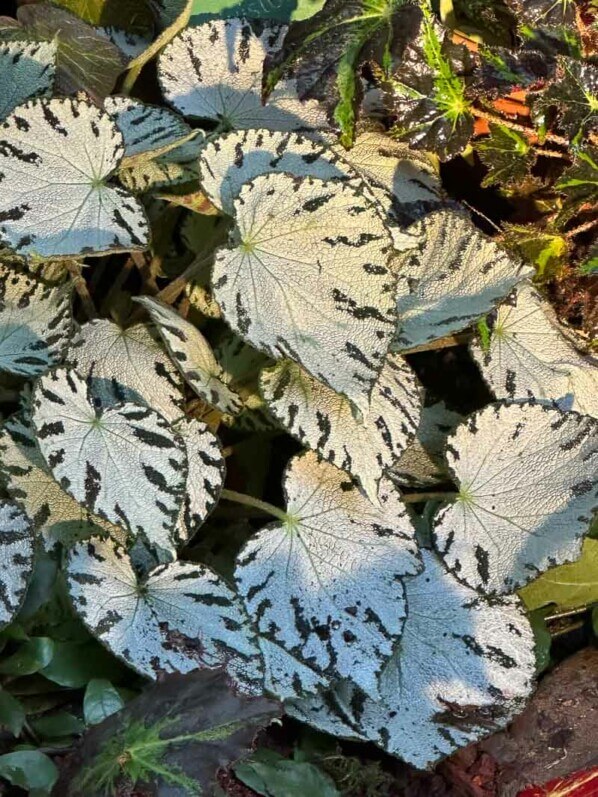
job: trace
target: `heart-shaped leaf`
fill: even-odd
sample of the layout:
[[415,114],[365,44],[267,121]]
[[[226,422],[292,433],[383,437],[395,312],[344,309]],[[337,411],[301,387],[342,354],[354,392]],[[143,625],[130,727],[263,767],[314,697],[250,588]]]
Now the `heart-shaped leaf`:
[[376,504],[379,483],[387,469],[396,461],[415,434],[419,422],[420,398],[415,375],[406,362],[396,355],[389,355],[373,390],[368,412],[358,418],[348,399],[316,380],[298,365],[287,359],[262,372],[261,389],[270,409],[281,423],[303,444],[315,450],[323,458],[349,473],[358,480],[370,499]]
[[37,384],[33,399],[33,422],[41,451],[55,478],[64,489],[90,511],[125,529],[135,537],[141,534],[150,544],[169,552],[173,547],[173,536],[184,494],[188,466],[184,444],[161,415],[150,408],[129,402],[106,409],[98,409],[94,406],[93,397],[85,380],[75,370],[59,369],[42,378]]
[[235,575],[240,593],[262,636],[275,642],[301,662],[326,676],[341,674],[375,693],[379,673],[401,631],[405,614],[401,576],[417,572],[419,564],[413,528],[397,493],[388,482],[382,482],[379,492],[380,507],[373,506],[350,478],[335,466],[319,461],[316,453],[308,452],[291,460],[283,483],[287,501],[287,520],[264,528],[244,546],[238,557]]
[[0,504],[0,542],[2,554],[0,561],[0,627],[7,625],[14,617],[19,609],[25,597],[27,586],[33,570],[34,538],[30,520],[21,509],[11,502],[2,500]]
[[67,286],[52,286],[25,272],[0,264],[0,370],[28,377],[38,376],[60,362],[72,332],[71,293]]
[[289,706],[292,714],[328,732],[368,739],[418,768],[427,768],[454,751],[503,727],[521,710],[532,691],[535,665],[533,632],[518,598],[509,596],[488,602],[446,572],[433,553],[423,550],[425,569],[419,576],[405,580],[406,598],[409,612],[401,640],[380,678],[381,701],[377,701],[347,685],[341,686],[324,700],[320,697]]
[[263,68],[265,59],[280,48],[286,30],[285,26],[261,25],[254,30],[248,21],[237,19],[212,21],[183,31],[163,50],[158,63],[158,73],[163,92],[167,100],[185,116],[213,121],[228,129],[242,129],[265,128],[272,130],[318,129],[327,127],[326,115],[316,101],[301,102],[298,97],[295,81],[287,81],[279,85],[264,105],[262,101]]
[[532,273],[532,269],[513,261],[509,255],[476,229],[466,217],[453,211],[436,211],[414,226],[421,235],[421,243],[415,250],[403,254],[398,258],[396,266],[399,276],[397,307],[399,323],[393,347],[397,351],[414,347],[463,329],[491,310],[495,304],[507,295],[516,283]]
[[143,581],[139,579],[125,550],[113,542],[95,538],[89,542],[77,545],[70,551],[67,570],[69,590],[75,608],[90,631],[116,655],[140,673],[154,679],[171,672],[185,673],[199,668],[223,666],[244,691],[259,691],[263,677],[262,664],[254,633],[234,592],[217,574],[203,565],[177,562],[155,568]]
[[0,119],[4,119],[17,106],[34,97],[50,93],[53,86],[55,72],[56,42],[39,42],[13,41],[0,43]]
[[298,362],[314,376],[365,409],[383,363],[394,323],[394,277],[388,266],[391,250],[390,236],[374,205],[348,185],[326,182],[313,178],[297,178],[284,174],[268,174],[245,184],[235,204],[236,228],[231,238],[231,248],[218,251],[213,273],[215,297],[230,325],[252,345],[277,359],[285,356]]
[[525,584],[550,567],[570,561],[578,556],[596,504],[598,476],[598,421],[575,413],[564,413],[541,404],[492,405],[468,418],[448,440],[447,460],[459,486],[459,495],[454,503],[440,510],[434,522],[434,541],[446,565],[460,580],[485,593],[505,593]]
[[136,199],[121,188],[109,185],[107,181],[120,162],[124,150],[122,136],[108,114],[88,102],[68,99],[32,100],[14,111],[0,127],[0,169],[3,173],[0,201],[0,235],[6,244],[20,254],[48,257],[143,249],[148,245],[148,224],[143,209]]

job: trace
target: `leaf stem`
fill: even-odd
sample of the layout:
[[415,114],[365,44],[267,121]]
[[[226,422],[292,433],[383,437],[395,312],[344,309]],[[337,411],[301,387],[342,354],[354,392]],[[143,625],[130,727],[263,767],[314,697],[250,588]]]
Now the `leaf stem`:
[[576,236],[592,229],[598,225],[598,217],[586,222],[580,225],[565,233],[565,238],[570,239]]
[[[496,124],[501,125],[522,133],[527,136],[538,136],[537,132],[532,128],[512,121],[506,118],[472,106],[470,110],[473,116],[487,121],[492,124]],[[568,149],[570,142],[565,138],[549,132],[545,133],[545,139]]]
[[221,498],[236,503],[251,507],[257,509],[266,514],[269,514],[285,523],[289,520],[287,513],[275,506],[269,503],[248,495],[227,489],[221,491]]
[[459,493],[447,492],[421,492],[423,493],[403,494],[401,497],[402,501],[407,504],[413,504],[436,500],[445,501],[452,501],[456,499]]
[[96,318],[98,314],[94,303],[90,293],[85,279],[82,274],[81,266],[76,260],[65,260],[65,266],[69,273],[74,287],[81,301],[82,306],[88,320]]
[[402,356],[417,353],[437,350],[454,347],[468,343],[474,336],[469,332],[465,332],[436,339],[424,344],[399,351]]

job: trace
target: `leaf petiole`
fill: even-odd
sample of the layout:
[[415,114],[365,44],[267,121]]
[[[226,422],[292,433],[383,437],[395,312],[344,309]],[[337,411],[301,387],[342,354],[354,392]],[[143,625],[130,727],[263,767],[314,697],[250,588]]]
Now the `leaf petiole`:
[[286,524],[291,520],[288,514],[274,505],[251,496],[231,490],[225,489],[221,493],[221,497],[226,500],[236,503],[255,508],[280,520]]

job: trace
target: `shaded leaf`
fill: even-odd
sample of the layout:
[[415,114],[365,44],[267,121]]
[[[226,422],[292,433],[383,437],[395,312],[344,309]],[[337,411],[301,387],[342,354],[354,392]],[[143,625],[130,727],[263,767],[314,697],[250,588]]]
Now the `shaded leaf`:
[[446,565],[460,580],[486,594],[511,592],[549,568],[576,558],[580,553],[584,536],[588,531],[596,501],[598,479],[598,421],[572,412],[568,413],[536,404],[495,404],[471,416],[449,437],[446,458],[460,490],[454,503],[441,509],[435,517],[433,530],[434,542]]
[[9,730],[16,738],[20,735],[26,719],[25,711],[21,702],[3,688],[0,692],[0,725]]
[[267,526],[246,543],[238,556],[235,575],[239,591],[261,635],[323,675],[347,677],[374,693],[377,689],[377,677],[401,632],[405,614],[400,576],[417,572],[419,565],[413,529],[398,494],[389,483],[382,483],[379,492],[380,507],[373,506],[349,477],[333,465],[319,461],[316,453],[308,452],[293,459],[287,469],[283,485],[287,503],[287,519]]
[[123,152],[122,136],[107,113],[84,101],[65,99],[34,100],[18,109],[0,126],[0,167],[4,173],[0,207],[0,233],[5,242],[18,253],[45,257],[99,253],[109,251],[127,251],[146,248],[148,243],[148,224],[142,206],[123,189],[109,185],[107,181],[121,159]]
[[142,32],[151,28],[153,23],[152,14],[144,0],[51,0],[54,4],[72,13],[84,21],[92,25],[114,27],[119,27],[132,31]]
[[565,170],[555,185],[556,189],[566,194],[568,201],[581,202],[588,201],[596,204],[596,197],[598,193],[598,149],[588,147],[587,149],[578,151],[575,156],[575,161],[573,165]]
[[236,228],[231,237],[231,248],[218,250],[213,273],[215,297],[231,327],[251,344],[274,358],[288,357],[298,362],[313,375],[364,408],[382,365],[394,325],[393,276],[388,267],[391,243],[389,234],[374,207],[352,188],[343,184],[331,185],[315,178],[297,178],[284,174],[270,174],[246,184],[235,204]]
[[103,678],[120,678],[125,671],[124,667],[99,644],[95,640],[89,639],[83,642],[77,641],[63,641],[55,640],[52,660],[39,672],[47,679],[60,686],[75,689],[85,687],[90,681]]
[[56,42],[37,42],[13,41],[0,43],[0,119],[4,119],[16,107],[30,98],[51,93],[54,81],[56,54]]
[[396,351],[407,349],[464,329],[486,313],[511,290],[514,285],[530,273],[530,269],[515,261],[490,239],[478,231],[466,217],[453,211],[436,211],[414,226],[422,240],[417,248],[398,257],[394,266],[399,275],[397,304],[398,328],[392,347]]
[[231,677],[246,691],[260,691],[263,677],[262,665],[254,633],[236,595],[218,575],[203,565],[178,562],[156,568],[145,579],[139,579],[125,550],[112,542],[94,539],[88,543],[76,546],[70,551],[67,571],[70,594],[75,608],[90,631],[117,656],[138,672],[153,679],[171,672],[189,672],[198,668],[225,666]]
[[525,88],[539,85],[553,77],[556,66],[556,62],[545,54],[534,50],[525,50],[515,51],[500,47],[496,48],[483,45],[479,47],[480,64],[478,70],[474,77],[475,87],[494,95],[498,95],[510,92],[515,88]]
[[325,0],[194,0],[192,24],[203,21],[206,16],[215,16],[219,18],[236,17],[245,17],[251,19],[265,18],[287,23],[292,19],[306,19],[321,10]]
[[96,725],[102,722],[108,717],[122,709],[125,704],[119,693],[109,681],[103,678],[95,678],[88,683],[85,692],[83,703],[83,710],[86,724],[91,725]]
[[9,675],[16,677],[20,677],[37,673],[49,664],[52,660],[54,649],[54,643],[52,639],[48,637],[31,637],[21,645],[15,653],[8,657],[0,661],[0,674]]
[[582,550],[581,557],[572,563],[559,566],[548,571],[519,591],[529,611],[554,603],[560,610],[565,611],[598,602],[598,540],[589,538],[584,543]]
[[48,714],[31,721],[31,726],[36,733],[45,739],[54,739],[58,740],[62,738],[80,734],[84,730],[85,726],[84,722],[70,713],[63,711]]
[[533,107],[536,117],[552,106],[557,108],[559,115],[559,127],[572,139],[596,127],[598,123],[598,67],[591,63],[574,60],[570,58],[560,57],[558,61],[556,78],[546,90],[534,98]]
[[528,175],[536,160],[536,154],[526,138],[515,131],[502,125],[490,125],[490,135],[477,143],[476,150],[488,171],[481,185],[486,186],[498,183],[502,189],[507,188],[523,181]]
[[574,26],[576,19],[576,2],[572,0],[507,0],[516,13],[519,21],[532,26]]
[[72,332],[71,293],[69,286],[52,286],[30,274],[0,263],[0,370],[28,377],[37,377],[60,362]]
[[[14,617],[23,603],[28,583],[33,571],[34,539],[30,521],[23,511],[14,504],[3,499],[0,503],[0,541],[2,556],[0,560],[0,627],[7,625]],[[8,662],[0,662],[0,672],[3,665]]]
[[125,529],[134,537],[141,535],[152,545],[166,552],[172,551],[176,538],[176,527],[187,478],[187,456],[182,440],[175,434],[162,416],[149,408],[128,402],[106,409],[96,408],[87,383],[75,370],[59,369],[41,379],[36,386],[33,402],[33,421],[42,454],[60,485],[90,511]]
[[42,795],[49,795],[58,777],[58,771],[51,758],[37,750],[20,750],[0,756],[0,777],[4,778],[14,785],[26,789],[32,797],[42,797]]
[[368,412],[358,419],[348,400],[312,377],[296,363],[285,360],[262,372],[260,384],[263,395],[270,409],[284,427],[304,445],[315,450],[324,459],[353,475],[359,482],[372,502],[377,503],[378,486],[386,470],[394,464],[414,435],[419,421],[420,399],[418,386],[414,373],[401,357],[389,355],[373,390]]
[[331,778],[315,765],[306,761],[287,759],[272,750],[260,749],[249,758],[233,766],[235,774],[239,780],[258,794],[267,797],[303,797],[307,793],[315,797],[340,797],[340,793]]

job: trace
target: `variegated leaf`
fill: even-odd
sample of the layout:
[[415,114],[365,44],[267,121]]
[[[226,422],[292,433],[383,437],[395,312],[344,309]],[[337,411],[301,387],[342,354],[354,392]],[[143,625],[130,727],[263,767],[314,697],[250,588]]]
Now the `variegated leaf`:
[[315,698],[288,705],[290,713],[328,732],[371,740],[390,753],[419,768],[427,768],[453,752],[505,726],[524,706],[533,689],[535,662],[533,633],[519,599],[512,596],[487,601],[446,572],[433,553],[423,550],[425,569],[419,576],[405,581],[406,597],[409,610],[402,637],[380,679],[381,701],[374,700],[345,683],[325,698]]
[[152,37],[136,33],[111,26],[106,27],[96,27],[94,30],[104,36],[117,46],[123,54],[129,60],[133,60],[143,53],[152,43]]
[[184,540],[189,540],[201,525],[217,504],[225,478],[225,463],[218,439],[205,424],[199,421],[185,418],[176,423],[173,427],[185,442],[188,464],[188,477],[182,513],[182,521],[179,525],[184,531]]
[[2,500],[0,504],[0,549],[2,553],[0,560],[0,627],[7,625],[17,613],[25,597],[28,583],[33,570],[34,548],[34,538],[30,520],[21,509],[11,502]]
[[170,307],[150,297],[140,297],[136,299],[149,313],[173,361],[186,381],[201,398],[224,413],[235,415],[242,409],[243,403],[240,396],[223,381],[222,367],[217,362],[209,343],[200,331],[190,322],[184,319]]
[[163,51],[158,62],[158,74],[163,93],[168,101],[185,116],[213,121],[228,129],[247,129],[264,128],[283,131],[324,128],[328,126],[326,114],[315,100],[299,101],[295,81],[285,81],[278,85],[264,106],[262,99],[263,68],[266,57],[279,50],[286,31],[286,26],[260,26],[261,33],[254,30],[249,22],[239,19],[229,19],[209,22],[182,32]]
[[90,103],[72,99],[35,100],[17,108],[0,126],[0,170],[3,174],[0,196],[0,238],[19,254],[47,257],[127,251],[147,248],[149,236],[148,224],[142,207],[135,198],[123,189],[109,184],[108,180],[120,162],[124,149],[122,135],[109,115]]
[[9,41],[0,43],[0,119],[3,119],[19,105],[34,97],[50,93],[54,84],[56,53],[56,41],[42,41],[32,42],[24,41]]
[[239,591],[261,635],[321,675],[347,677],[373,693],[377,692],[377,677],[401,632],[405,613],[401,576],[417,572],[419,563],[413,528],[397,493],[388,482],[382,483],[379,491],[380,507],[375,507],[361,492],[355,482],[335,466],[319,461],[315,452],[308,452],[291,460],[285,476],[284,485],[287,502],[287,521],[268,525],[258,532],[239,553],[235,574]]
[[338,154],[334,153],[325,143],[312,140],[299,133],[283,133],[270,130],[261,129],[233,132],[214,138],[207,143],[200,153],[200,177],[202,189],[214,205],[230,215],[234,215],[234,202],[238,197],[244,184],[258,176],[274,172],[286,172],[298,177],[311,176],[324,180],[337,179],[343,180],[356,179]]
[[322,688],[329,686],[329,680],[324,677],[311,666],[286,650],[274,640],[259,637],[258,641],[264,662],[265,678],[265,690],[283,700],[298,698],[318,692]]
[[104,108],[112,117],[123,136],[125,148],[124,156],[128,158],[145,154],[150,155],[153,151],[162,152],[165,147],[174,147],[193,134],[193,130],[174,111],[154,105],[149,105],[137,100],[122,96],[111,96],[104,101]]
[[529,283],[524,283],[506,300],[500,305],[492,321],[490,338],[487,346],[478,338],[470,347],[484,377],[497,398],[512,399],[532,399],[555,404],[564,410],[575,410],[598,418],[598,365],[581,357],[560,332],[552,308]]
[[270,409],[285,428],[305,445],[317,451],[319,455],[356,478],[372,502],[377,503],[378,486],[386,470],[396,461],[415,434],[419,421],[420,397],[415,374],[400,356],[389,355],[373,390],[369,410],[358,418],[348,399],[313,378],[300,366],[287,359],[262,372],[261,383],[262,393]]
[[72,332],[71,295],[69,287],[51,286],[31,274],[0,264],[0,370],[28,377],[38,376],[60,362]]
[[0,432],[0,475],[10,497],[22,507],[31,521],[33,531],[40,535],[44,550],[51,552],[60,544],[69,547],[73,542],[103,534],[109,534],[121,542],[126,541],[126,533],[101,518],[94,516],[63,490],[54,478],[39,449],[32,423],[27,413],[23,411],[5,421]]
[[399,275],[397,300],[398,328],[392,347],[395,352],[411,348],[466,328],[491,310],[521,280],[532,273],[532,269],[514,261],[509,255],[476,229],[467,218],[455,211],[435,211],[413,227],[422,233],[421,244],[415,249],[400,256],[395,263]]
[[75,339],[69,354],[69,360],[75,369],[90,382],[94,398],[100,401],[103,408],[124,402],[141,403],[151,407],[171,422],[184,414],[183,382],[167,356],[151,333],[147,325],[139,324],[123,330],[115,323],[103,319],[89,322],[83,325]]
[[287,357],[299,363],[315,377],[349,398],[363,410],[367,410],[370,394],[383,364],[394,326],[395,278],[388,265],[392,245],[388,231],[373,205],[348,185],[324,182],[315,178],[295,178],[286,174],[270,174],[246,183],[235,203],[236,227],[232,235],[230,248],[217,252],[213,275],[215,297],[232,328],[255,347],[277,359]]
[[94,539],[89,542],[75,546],[70,552],[67,569],[69,591],[76,610],[90,631],[117,656],[138,672],[152,679],[171,672],[186,673],[197,669],[224,666],[237,685],[245,691],[262,691],[263,667],[254,632],[235,593],[219,576],[204,565],[179,562],[159,566],[143,579],[139,579],[126,551],[112,541]]
[[125,529],[136,538],[139,534],[152,545],[166,552],[174,550],[175,530],[184,496],[188,467],[184,444],[161,415],[147,407],[129,402],[105,409],[96,407],[86,381],[75,370],[59,369],[41,378],[34,392],[32,417],[42,455],[59,484],[73,497],[92,512]]
[[598,420],[573,413],[565,413],[543,405],[523,403],[492,405],[469,417],[448,440],[447,461],[460,487],[456,502],[440,510],[434,522],[434,541],[447,567],[471,587],[490,594],[512,592],[549,568],[576,558],[580,553],[584,534],[588,533],[593,511],[598,503]]

